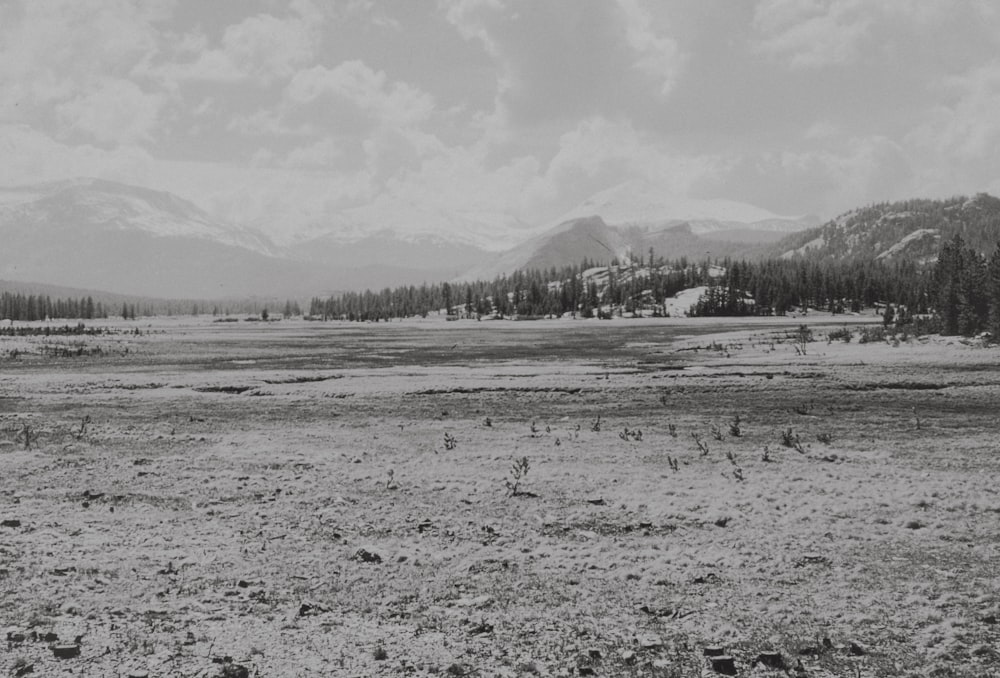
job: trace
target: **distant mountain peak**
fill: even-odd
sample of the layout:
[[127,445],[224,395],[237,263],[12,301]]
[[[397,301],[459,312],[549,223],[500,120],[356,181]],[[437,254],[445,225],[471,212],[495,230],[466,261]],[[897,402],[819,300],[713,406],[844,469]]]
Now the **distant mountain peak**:
[[713,221],[745,224],[780,219],[795,220],[790,217],[781,217],[769,211],[750,204],[724,199],[702,199],[676,195],[644,180],[629,180],[594,194],[555,221],[560,222],[587,215],[599,214],[609,225],[661,224],[672,221]]

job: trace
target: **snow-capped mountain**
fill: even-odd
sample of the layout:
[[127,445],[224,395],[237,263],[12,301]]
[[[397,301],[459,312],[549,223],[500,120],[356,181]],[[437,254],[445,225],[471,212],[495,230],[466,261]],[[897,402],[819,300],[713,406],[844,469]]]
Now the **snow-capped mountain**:
[[279,247],[261,232],[215,219],[196,205],[169,193],[97,179],[80,179],[40,185],[0,189],[0,278],[149,296],[201,298],[256,295],[304,297],[347,289],[416,283],[453,277],[483,254],[475,248],[432,242],[417,248],[415,242],[401,242],[390,233],[349,242],[312,239],[291,247]]
[[557,267],[579,263],[583,259],[605,261],[631,253],[644,256],[650,247],[658,254],[667,258],[712,256],[748,256],[789,234],[805,229],[819,221],[814,217],[792,218],[779,216],[753,205],[727,200],[702,200],[671,195],[647,182],[629,181],[595,194],[561,216],[539,234],[498,256],[485,260],[465,273],[463,279],[490,278],[520,269]]
[[695,235],[703,235],[734,231],[744,232],[744,238],[750,238],[749,232],[778,233],[784,235],[819,224],[819,219],[813,216],[799,217],[780,216],[759,207],[745,203],[722,199],[700,199],[674,195],[645,181],[633,180],[596,193],[555,220],[551,227],[578,218],[595,215],[600,216],[607,224],[618,227],[629,226],[649,229],[687,223]]
[[249,228],[220,222],[192,203],[170,193],[98,179],[82,178],[25,187],[0,188],[0,221],[28,223],[61,229],[88,228],[109,232],[139,231],[155,237],[194,238],[242,248],[268,256],[276,254],[274,246],[264,234]]

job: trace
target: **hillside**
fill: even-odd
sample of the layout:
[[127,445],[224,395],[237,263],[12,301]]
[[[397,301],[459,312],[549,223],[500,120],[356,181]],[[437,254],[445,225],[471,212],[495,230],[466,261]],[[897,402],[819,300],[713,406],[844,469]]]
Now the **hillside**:
[[351,242],[335,241],[320,233],[291,246],[278,246],[261,232],[217,220],[196,205],[169,193],[97,179],[80,179],[33,186],[0,189],[0,278],[96,290],[135,296],[210,299],[254,296],[300,297],[358,287],[409,284],[453,277],[479,259],[481,252],[475,248],[427,239],[402,241],[389,232]]
[[857,260],[910,261],[928,263],[935,261],[941,244],[958,234],[972,247],[985,254],[991,253],[1000,241],[1000,199],[981,193],[971,198],[961,196],[943,200],[914,200],[876,204],[848,212],[821,226],[786,237],[768,250],[769,255],[784,258],[805,257],[830,260]]
[[461,276],[462,280],[487,279],[521,270],[556,267],[577,264],[584,259],[607,262],[617,257],[646,255],[650,248],[667,258],[692,258],[738,256],[751,257],[766,253],[768,245],[787,235],[817,225],[816,217],[783,217],[749,204],[720,199],[706,200],[673,195],[648,182],[629,181],[596,193],[562,215],[536,236],[497,256],[486,258]]

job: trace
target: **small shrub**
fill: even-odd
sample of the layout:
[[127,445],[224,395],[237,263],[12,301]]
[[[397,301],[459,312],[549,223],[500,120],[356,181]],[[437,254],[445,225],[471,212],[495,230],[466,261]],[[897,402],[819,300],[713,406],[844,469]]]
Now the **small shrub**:
[[826,432],[820,432],[816,437],[818,442],[828,445],[832,442],[832,435]]
[[485,419],[484,424],[485,427],[492,427],[492,420],[488,415]]
[[781,444],[785,447],[794,449],[803,455],[805,452],[798,434],[794,434],[793,428],[789,427],[781,431]]
[[677,459],[667,455],[667,462],[668,466],[672,471],[677,472],[679,471],[679,463]]
[[700,456],[707,456],[709,452],[709,447],[707,443],[703,441],[699,435],[692,432],[691,435],[695,442],[700,452]]
[[525,456],[513,460],[511,466],[509,478],[505,479],[505,486],[510,497],[521,495],[520,485],[527,475],[530,469],[530,460]]
[[828,332],[828,342],[838,341],[843,341],[844,343],[848,343],[853,339],[853,334],[846,326],[838,329]]
[[773,460],[769,446],[765,445],[761,457],[761,461],[767,463],[772,462]]
[[719,427],[713,424],[710,428],[710,433],[713,439],[717,441],[723,441],[723,435]]
[[592,432],[601,432],[601,418],[599,414],[597,418],[592,424],[591,429]]
[[862,328],[860,333],[859,340],[860,344],[884,342],[888,336],[885,326],[871,326]]
[[739,415],[735,415],[732,421],[729,425],[729,432],[732,437],[741,437],[743,433],[741,425],[741,419]]
[[452,450],[456,449],[457,445],[457,439],[449,433],[445,433],[444,438],[444,444],[446,450]]
[[676,425],[672,423],[668,423],[668,434],[672,437],[676,437],[677,435],[677,429]]
[[619,433],[619,437],[624,441],[628,442],[633,440],[637,442],[641,442],[643,438],[642,430],[637,429],[631,430],[626,426],[623,431]]

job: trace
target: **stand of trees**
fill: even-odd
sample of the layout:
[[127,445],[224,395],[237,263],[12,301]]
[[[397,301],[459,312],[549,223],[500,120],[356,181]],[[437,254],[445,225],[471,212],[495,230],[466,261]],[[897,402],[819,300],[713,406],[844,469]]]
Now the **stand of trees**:
[[91,296],[76,298],[61,298],[53,299],[46,295],[26,295],[18,293],[4,292],[0,294],[0,320],[30,321],[41,320],[48,318],[71,319],[84,319],[107,318],[108,314],[104,304],[99,301],[95,302]]
[[627,313],[641,310],[662,315],[665,301],[682,290],[703,285],[710,290],[690,312],[694,315],[783,315],[793,308],[817,307],[834,312],[859,311],[880,302],[905,306],[911,314],[928,312],[930,280],[927,274],[912,263],[835,262],[804,259],[752,262],[727,260],[692,263],[683,258],[669,263],[650,254],[648,263],[613,261],[609,267],[597,267],[590,261],[560,269],[520,271],[494,280],[414,286],[352,293],[310,301],[311,316],[356,321],[375,321],[426,315],[440,311],[470,317],[493,315],[500,317],[578,314],[583,317],[612,313]]
[[960,233],[943,246],[932,274],[934,307],[941,322],[941,334],[970,336],[987,330],[995,340],[1000,339],[1000,244],[989,258],[983,257],[976,248],[968,246]]

